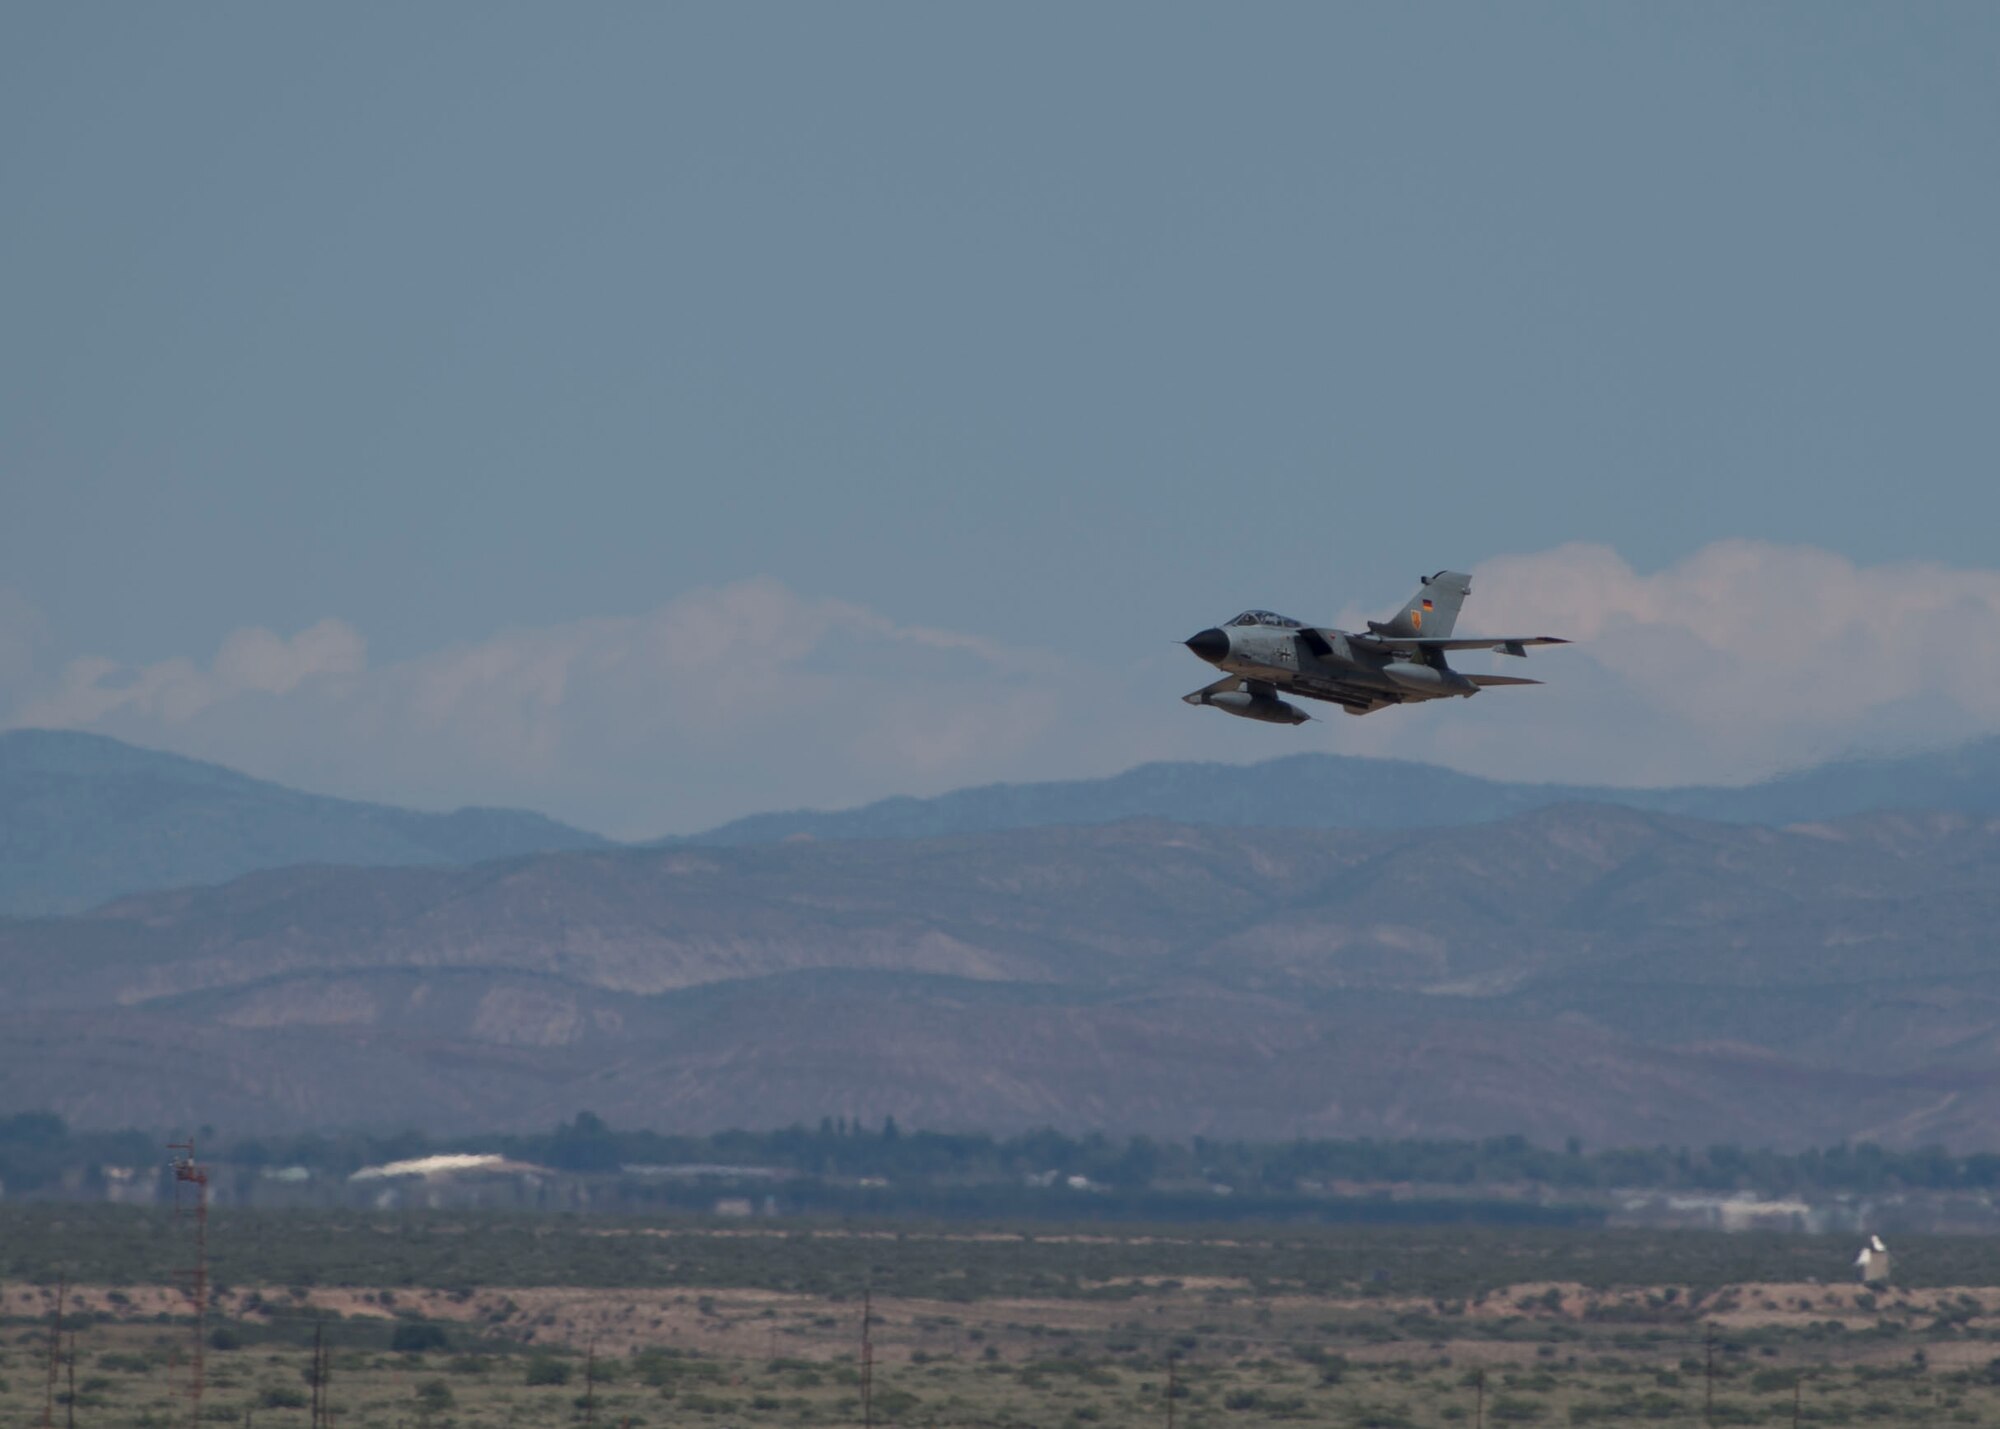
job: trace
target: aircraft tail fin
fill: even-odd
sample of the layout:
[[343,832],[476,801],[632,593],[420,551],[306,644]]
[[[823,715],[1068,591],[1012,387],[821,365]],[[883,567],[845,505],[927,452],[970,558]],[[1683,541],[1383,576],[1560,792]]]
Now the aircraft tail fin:
[[1461,607],[1470,589],[1470,575],[1446,570],[1422,579],[1418,590],[1392,620],[1383,623],[1370,622],[1370,629],[1384,636],[1416,637],[1420,636],[1442,638],[1451,634]]

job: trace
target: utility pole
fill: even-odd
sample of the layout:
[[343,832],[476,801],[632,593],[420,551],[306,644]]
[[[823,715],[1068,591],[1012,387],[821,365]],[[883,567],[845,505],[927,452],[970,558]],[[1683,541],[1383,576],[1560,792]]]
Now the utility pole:
[[584,1413],[584,1422],[587,1429],[594,1425],[594,1396],[595,1362],[594,1352],[595,1336],[594,1332],[587,1343],[586,1358],[586,1375]]
[[873,1429],[872,1408],[872,1378],[873,1360],[872,1337],[872,1288],[864,1289],[864,1312],[862,1326],[860,1386],[864,1419],[864,1429]]
[[1705,1373],[1704,1420],[1708,1425],[1713,1426],[1713,1396],[1715,1340],[1713,1326],[1708,1326],[1705,1331]]
[[1475,1429],[1483,1429],[1483,1405],[1486,1374],[1483,1368],[1477,1372],[1475,1381],[1476,1395]]
[[50,1326],[45,1407],[42,1422],[43,1429],[53,1429],[53,1414],[56,1384],[60,1362],[61,1329],[63,1309],[66,1297],[66,1276],[59,1278],[58,1290]]
[[323,1343],[323,1322],[316,1322],[311,1375],[313,1394],[311,1414],[312,1429],[323,1429],[330,1421],[330,1410],[327,1384],[330,1355]]
[[75,1373],[77,1352],[76,1347],[76,1333],[73,1329],[70,1335],[66,1374],[67,1384],[66,1423],[67,1429],[75,1429],[75,1414],[76,1392]]

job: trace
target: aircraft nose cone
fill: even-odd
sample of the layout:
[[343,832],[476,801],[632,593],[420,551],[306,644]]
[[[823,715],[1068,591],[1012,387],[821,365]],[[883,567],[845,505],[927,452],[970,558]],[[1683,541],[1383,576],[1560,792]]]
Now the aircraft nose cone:
[[1217,663],[1229,653],[1230,645],[1229,637],[1219,628],[1209,628],[1198,633],[1184,642],[1187,648],[1200,658],[1211,663]]

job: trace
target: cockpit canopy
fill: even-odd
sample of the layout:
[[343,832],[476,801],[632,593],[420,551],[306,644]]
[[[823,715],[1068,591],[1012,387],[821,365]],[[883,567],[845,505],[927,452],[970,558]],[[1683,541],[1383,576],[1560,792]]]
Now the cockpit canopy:
[[1227,627],[1268,626],[1289,629],[1303,629],[1303,623],[1294,619],[1265,610],[1249,610],[1238,615],[1226,623]]

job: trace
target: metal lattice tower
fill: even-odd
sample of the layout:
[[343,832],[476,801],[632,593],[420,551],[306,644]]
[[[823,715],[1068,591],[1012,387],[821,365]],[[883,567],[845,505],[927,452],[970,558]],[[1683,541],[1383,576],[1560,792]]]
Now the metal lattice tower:
[[188,1390],[191,1427],[200,1429],[202,1399],[205,1387],[206,1310],[208,1305],[207,1228],[208,1198],[208,1170],[196,1160],[194,1143],[191,1137],[186,1143],[169,1143],[167,1149],[175,1154],[171,1164],[175,1180],[175,1210],[177,1218],[183,1211],[181,1187],[188,1184],[194,1188],[195,1262],[193,1266],[177,1272],[192,1305],[194,1338]]

